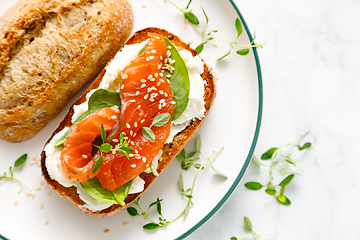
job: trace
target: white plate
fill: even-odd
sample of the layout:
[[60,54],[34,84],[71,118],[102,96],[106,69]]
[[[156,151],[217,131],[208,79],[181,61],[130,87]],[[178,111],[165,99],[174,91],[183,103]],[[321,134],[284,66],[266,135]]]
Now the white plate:
[[[42,179],[40,167],[31,164],[33,156],[39,155],[45,142],[65,114],[71,102],[63,111],[32,139],[21,143],[8,143],[0,138],[0,149],[1,155],[0,172],[6,171],[20,155],[27,152],[29,157],[22,171],[15,170],[15,177],[23,181],[35,194],[34,198],[27,196],[25,189],[18,194],[19,186],[16,182],[0,182],[0,238],[16,240],[21,239],[161,239],[183,239],[205,223],[224,203],[238,184],[247,167],[253,152],[259,132],[262,108],[262,87],[260,67],[256,51],[252,51],[245,57],[236,55],[234,51],[222,61],[216,63],[216,59],[229,51],[229,45],[215,38],[216,47],[210,41],[201,55],[215,70],[219,78],[217,82],[217,97],[210,114],[198,133],[202,138],[202,152],[206,155],[211,155],[214,149],[225,148],[213,162],[215,168],[227,175],[229,179],[225,180],[215,175],[209,167],[201,171],[195,186],[193,205],[186,220],[180,219],[167,227],[151,231],[143,230],[142,226],[148,222],[140,217],[130,217],[126,210],[114,216],[102,219],[87,215],[78,210],[67,200],[54,192],[48,196],[49,189],[43,186],[40,190],[34,190],[39,186]],[[196,47],[201,39],[190,24],[185,28],[184,19],[180,11],[164,0],[130,0],[135,14],[135,22],[134,31],[150,26],[164,28],[179,36],[186,42],[193,41],[192,47]],[[178,177],[181,172],[184,176],[185,188],[190,187],[196,170],[182,171],[179,161],[175,159],[141,198],[140,203],[145,208],[157,198],[164,199],[162,203],[162,213],[169,221],[177,216],[183,209],[186,203],[178,188]],[[243,19],[233,1],[219,1],[193,0],[190,7],[199,18],[202,28],[205,21],[201,8],[203,6],[209,18],[209,29],[218,29],[217,36],[229,40],[236,38],[237,34],[234,24],[236,18],[240,17],[244,27],[244,33],[240,38],[242,43],[249,44],[251,37]],[[10,0],[0,2],[0,12],[4,11],[15,2]],[[186,1],[174,0],[177,5],[184,7]],[[186,147],[189,151],[195,148],[193,140]],[[109,232],[103,233],[106,228]],[[72,101],[78,98],[79,94]]]

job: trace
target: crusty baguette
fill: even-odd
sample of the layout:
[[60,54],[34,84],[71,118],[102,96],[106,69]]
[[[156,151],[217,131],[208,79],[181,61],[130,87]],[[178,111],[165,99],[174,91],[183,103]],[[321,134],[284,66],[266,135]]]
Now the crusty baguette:
[[46,125],[46,123],[56,116],[72,96],[88,82],[96,77],[103,68],[106,63],[124,43],[130,35],[133,24],[133,14],[130,4],[125,0],[20,0],[0,18],[0,137],[11,142],[19,142],[30,138]]
[[[157,170],[160,174],[169,163],[180,151],[193,136],[205,119],[208,114],[216,94],[215,81],[214,77],[210,68],[204,63],[204,71],[201,77],[206,80],[204,93],[205,107],[205,116],[202,120],[196,119],[191,122],[184,130],[176,135],[171,143],[164,145],[163,149],[162,159],[159,163]],[[143,193],[156,178],[152,173],[143,173],[139,176],[145,181],[144,191],[136,194],[129,194],[125,201],[126,205],[124,206],[114,204],[108,208],[101,211],[95,212],[90,211],[82,206],[82,205],[86,204],[80,199],[74,186],[67,188],[63,186],[56,181],[50,178],[50,177],[45,164],[46,158],[44,150],[41,155],[41,166],[43,175],[49,185],[62,196],[66,197],[77,207],[86,213],[91,214],[97,217],[105,217],[119,212],[126,207]],[[189,45],[180,40],[181,39],[165,30],[156,28],[148,28],[137,32],[128,40],[126,44],[132,44],[142,42],[148,38],[148,33],[151,32],[157,33],[169,39],[179,50],[186,49],[190,51],[195,56],[196,52],[189,47]],[[66,127],[71,126],[71,118],[73,114],[73,107],[71,107],[68,113],[60,124],[46,144],[50,141],[52,137]],[[78,100],[74,105],[80,104],[86,100],[85,96],[90,90],[98,87],[105,73],[104,69],[99,76],[94,82]]]

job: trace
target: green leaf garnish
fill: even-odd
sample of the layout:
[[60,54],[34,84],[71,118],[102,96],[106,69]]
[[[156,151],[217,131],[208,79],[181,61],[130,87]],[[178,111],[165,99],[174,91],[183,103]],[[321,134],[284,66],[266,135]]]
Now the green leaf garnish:
[[250,51],[250,49],[248,48],[244,48],[246,49],[241,49],[235,52],[239,55],[240,55],[244,56],[247,55]]
[[262,188],[263,186],[262,184],[258,182],[252,182],[254,181],[245,183],[245,187],[251,190],[258,190]]
[[14,166],[15,168],[21,166],[27,159],[27,154],[24,154],[21,156],[15,161]]
[[288,175],[284,180],[283,179],[279,185],[280,186],[285,186],[289,184],[293,178],[294,176],[294,174],[290,174],[292,175]]
[[87,116],[97,111],[107,107],[118,106],[119,108],[121,107],[121,103],[120,96],[118,92],[111,92],[107,90],[103,89],[97,89],[91,96],[88,102],[88,110],[79,116],[65,134],[56,142],[55,147],[64,147],[64,143],[69,133],[74,125],[79,122]]
[[103,160],[103,156],[101,155],[97,160],[94,165],[93,170],[92,168],[92,173],[94,173],[99,169],[102,164]]
[[87,180],[85,183],[80,183],[83,189],[92,197],[97,200],[101,202],[108,203],[119,204],[123,206],[125,205],[124,201],[128,194],[132,184],[132,181],[129,182],[118,188],[113,191],[111,191],[101,186],[101,184],[99,180],[95,177],[95,178]]
[[244,217],[244,225],[245,229],[249,231],[253,231],[252,226],[252,224],[249,218],[248,217]]
[[154,117],[153,121],[151,126],[160,127],[161,127],[167,123],[170,119],[171,118],[171,114],[169,113],[164,113],[160,114]]
[[127,213],[128,212],[130,216],[139,216],[138,211],[137,212],[136,208],[132,207],[128,207],[127,209]]
[[160,227],[160,225],[155,223],[149,223],[143,226],[143,228],[147,230],[152,230],[156,229]]
[[264,153],[262,154],[261,158],[262,160],[266,160],[271,159],[272,156],[278,148],[273,147],[275,148],[271,148]]
[[235,23],[235,27],[237,31],[238,35],[237,37],[239,37],[242,33],[242,26],[239,18],[236,18]]
[[146,51],[148,43],[145,44],[145,45],[141,50],[138,55],[139,57],[141,55]]
[[266,193],[273,196],[276,195],[276,189],[272,188],[267,188],[265,191]]
[[[175,60],[175,63],[173,64],[174,70],[169,80],[170,84],[171,91],[173,94],[173,99],[175,102],[175,107],[174,114],[172,120],[175,120],[183,113],[187,106],[189,100],[190,84],[188,70],[184,61],[181,57],[175,46],[166,38],[164,38],[168,47],[170,47],[171,56],[172,60]],[[165,76],[169,75],[165,72]]]
[[102,123],[100,127],[101,136],[103,143],[106,141],[107,136],[105,131],[104,126]]
[[105,143],[100,146],[100,150],[105,153],[107,153],[111,151],[112,150],[112,146],[108,143]]
[[186,12],[184,13],[184,17],[190,22],[195,25],[198,25],[199,23],[199,21],[197,17],[190,11],[191,12]]
[[152,128],[142,126],[142,133],[145,138],[149,141],[151,142],[155,142],[155,137],[154,132],[150,129]]
[[301,152],[303,150],[311,147],[311,143],[309,142],[305,143],[303,146],[297,145],[298,148]]

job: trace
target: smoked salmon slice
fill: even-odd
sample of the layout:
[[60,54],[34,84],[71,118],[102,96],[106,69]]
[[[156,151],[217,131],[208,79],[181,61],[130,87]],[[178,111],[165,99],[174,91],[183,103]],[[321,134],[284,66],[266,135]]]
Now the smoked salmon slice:
[[100,128],[102,123],[104,126],[105,132],[109,132],[119,120],[120,115],[120,111],[118,107],[107,107],[89,115],[72,127],[64,143],[64,147],[61,154],[60,159],[66,173],[73,179],[83,183],[89,178],[93,178],[97,173],[93,174],[92,171],[94,165],[96,161],[91,154],[94,140],[101,135]]
[[[145,52],[132,61],[129,66],[125,67],[121,74],[121,89],[120,87],[121,106],[120,121],[111,131],[107,140],[112,146],[116,146],[117,140],[121,132],[133,150],[128,159],[126,156],[118,152],[103,153],[103,162],[97,176],[102,186],[109,190],[113,190],[123,185],[138,176],[148,168],[153,159],[164,145],[169,135],[171,126],[171,119],[161,127],[152,127],[155,137],[155,142],[151,142],[142,135],[142,127],[150,127],[153,121],[154,117],[164,113],[169,113],[173,117],[175,104],[168,80],[164,76],[161,69],[162,65],[167,57],[167,46],[165,41],[162,36],[153,33],[149,33],[149,38]],[[98,159],[100,152],[94,156],[94,159]]]

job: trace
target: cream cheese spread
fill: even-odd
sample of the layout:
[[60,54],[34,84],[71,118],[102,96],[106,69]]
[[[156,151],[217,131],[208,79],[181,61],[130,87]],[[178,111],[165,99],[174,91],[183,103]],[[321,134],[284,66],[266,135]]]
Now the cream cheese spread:
[[[204,103],[204,81],[201,77],[203,70],[203,63],[198,56],[193,57],[191,52],[185,50],[179,51],[188,69],[190,82],[190,88],[189,101],[186,109],[176,120],[172,122],[171,131],[166,143],[171,142],[176,134],[186,128],[192,119],[196,118],[200,119],[204,117],[205,110]],[[97,200],[88,195],[78,182],[71,179],[67,176],[61,164],[60,157],[62,148],[55,148],[55,144],[65,133],[70,128],[66,127],[54,136],[44,149],[46,156],[46,166],[49,173],[50,177],[66,187],[75,186],[80,197],[86,204],[83,206],[91,211],[100,211],[107,208],[113,204],[110,203],[104,203]],[[143,42],[131,45],[125,45],[120,53],[119,51],[106,67],[106,71],[100,84],[98,89],[105,89],[111,91],[120,91],[120,83],[118,81],[120,72],[135,59],[148,41]],[[77,117],[88,110],[88,100],[97,89],[90,91],[86,96],[86,102],[74,106],[74,113],[72,117],[72,123],[74,123]],[[136,193],[143,191],[145,182],[139,177],[134,179],[129,194]],[[152,163],[156,169],[162,153],[161,149],[154,159]],[[144,171],[151,173],[150,167]]]

